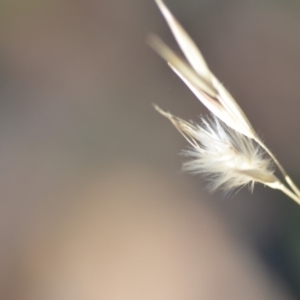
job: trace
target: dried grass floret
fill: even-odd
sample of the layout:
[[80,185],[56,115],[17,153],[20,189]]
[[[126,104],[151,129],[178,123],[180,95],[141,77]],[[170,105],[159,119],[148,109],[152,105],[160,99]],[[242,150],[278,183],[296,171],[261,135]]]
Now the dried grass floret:
[[[168,64],[212,114],[212,119],[202,119],[202,124],[190,123],[161,110],[158,106],[154,106],[159,112],[170,120],[191,145],[191,149],[182,152],[192,159],[184,164],[184,169],[193,173],[207,175],[212,190],[223,187],[226,191],[249,184],[253,190],[254,182],[259,182],[274,189],[278,189],[300,204],[300,191],[275,156],[264,143],[257,134],[243,111],[232,96],[210,70],[197,46],[166,6],[162,0],[155,0],[187,60],[185,61],[156,36],[152,35],[148,37],[148,43]],[[279,180],[274,174],[273,163],[279,168],[290,189]]]
[[202,118],[202,124],[190,123],[163,111],[156,105],[156,109],[162,114],[167,117],[187,140],[191,147],[183,152],[190,160],[183,165],[184,170],[197,174],[202,174],[206,175],[210,182],[209,189],[214,190],[223,187],[226,191],[250,184],[252,189],[256,181],[266,185],[273,184],[279,181],[274,174],[274,169],[272,161],[266,157],[262,148],[251,139],[233,130],[213,116],[209,119]]
[[217,118],[213,117],[212,119],[206,119],[202,118],[202,125],[196,125],[195,140],[197,143],[197,147],[193,147],[189,150],[184,151],[184,154],[193,159],[183,165],[184,170],[197,174],[203,174],[208,176],[210,183],[209,188],[214,191],[222,186],[225,190],[229,190],[250,184],[253,191],[255,181],[265,184],[273,183],[279,180],[274,175],[274,168],[271,160],[265,156],[261,147],[257,145],[254,141],[243,135],[229,128],[225,124],[221,124]]

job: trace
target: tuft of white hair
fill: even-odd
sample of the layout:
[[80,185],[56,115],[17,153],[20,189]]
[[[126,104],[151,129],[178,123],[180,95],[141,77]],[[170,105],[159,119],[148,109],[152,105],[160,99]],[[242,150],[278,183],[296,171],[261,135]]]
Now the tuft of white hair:
[[183,164],[184,170],[197,174],[204,174],[209,181],[209,189],[213,191],[221,187],[227,191],[250,184],[251,191],[256,181],[264,184],[268,184],[279,181],[274,175],[274,167],[271,160],[265,157],[265,154],[260,146],[256,144],[253,140],[233,130],[219,121],[215,116],[210,119],[206,119],[202,118],[202,125],[195,124],[191,127],[191,131],[193,142],[190,150],[183,151],[183,154],[193,159]]
[[221,187],[226,191],[242,187],[249,184],[252,190],[256,181],[267,185],[271,185],[278,182],[278,178],[274,175],[274,169],[272,161],[268,158],[266,158],[263,149],[254,141],[229,127],[214,116],[207,119],[201,118],[203,124],[190,123],[162,110],[157,106],[155,106],[156,110],[169,119],[190,144],[191,148],[182,152],[183,154],[192,159],[183,165],[183,170],[198,174],[204,174],[209,181],[209,189],[213,191]]

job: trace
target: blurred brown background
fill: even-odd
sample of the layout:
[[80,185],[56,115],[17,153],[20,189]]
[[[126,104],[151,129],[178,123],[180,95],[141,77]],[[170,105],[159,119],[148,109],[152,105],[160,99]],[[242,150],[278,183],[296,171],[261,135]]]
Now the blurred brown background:
[[[187,143],[167,121],[155,112],[151,104],[156,103],[182,118],[197,120],[198,115],[208,113],[166,65],[145,43],[146,34],[155,32],[177,49],[170,33],[154,2],[150,0],[105,1],[97,0],[20,0],[4,1],[0,1],[0,161],[1,171],[0,196],[0,299],[209,299],[214,300],[237,299],[295,299],[300,297],[300,208],[285,196],[257,185],[252,196],[246,189],[227,198],[220,193],[212,195],[205,191],[205,180],[180,173],[183,158],[177,155]],[[169,0],[167,4],[200,47],[211,68],[236,98],[254,126],[296,181],[300,183],[299,97],[300,71],[300,3],[295,1]]]

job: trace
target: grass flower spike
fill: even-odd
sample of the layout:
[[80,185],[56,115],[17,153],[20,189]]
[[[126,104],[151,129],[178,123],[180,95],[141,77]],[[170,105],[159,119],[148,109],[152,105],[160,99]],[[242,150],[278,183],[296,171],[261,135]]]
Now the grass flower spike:
[[[214,190],[220,187],[229,190],[249,184],[253,187],[256,181],[272,188],[281,190],[300,205],[300,191],[290,178],[287,173],[274,155],[261,140],[244,113],[235,100],[209,69],[201,53],[190,37],[161,0],[155,0],[187,60],[182,59],[161,40],[156,35],[150,35],[148,39],[149,44],[168,64],[212,114],[213,118],[209,120],[202,119],[202,124],[189,123],[155,106],[156,110],[169,119],[193,148],[183,153],[193,159],[184,164],[184,169],[193,173],[207,175],[210,181],[210,188]],[[282,183],[274,174],[273,164],[276,164],[291,189]]]

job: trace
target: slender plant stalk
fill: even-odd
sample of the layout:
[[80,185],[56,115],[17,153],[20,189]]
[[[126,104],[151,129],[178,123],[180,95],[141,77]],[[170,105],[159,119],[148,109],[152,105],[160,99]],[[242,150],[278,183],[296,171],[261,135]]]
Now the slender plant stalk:
[[294,192],[298,197],[299,200],[300,196],[300,192],[298,188],[287,173],[284,168],[280,163],[275,156],[267,146],[257,137],[255,140],[267,153],[272,159],[278,167],[284,177],[284,178],[288,184]]
[[298,204],[300,205],[300,198],[288,189],[283,183],[279,182],[277,182],[277,183],[269,185],[268,186],[274,189],[280,190],[282,192],[293,200]]

